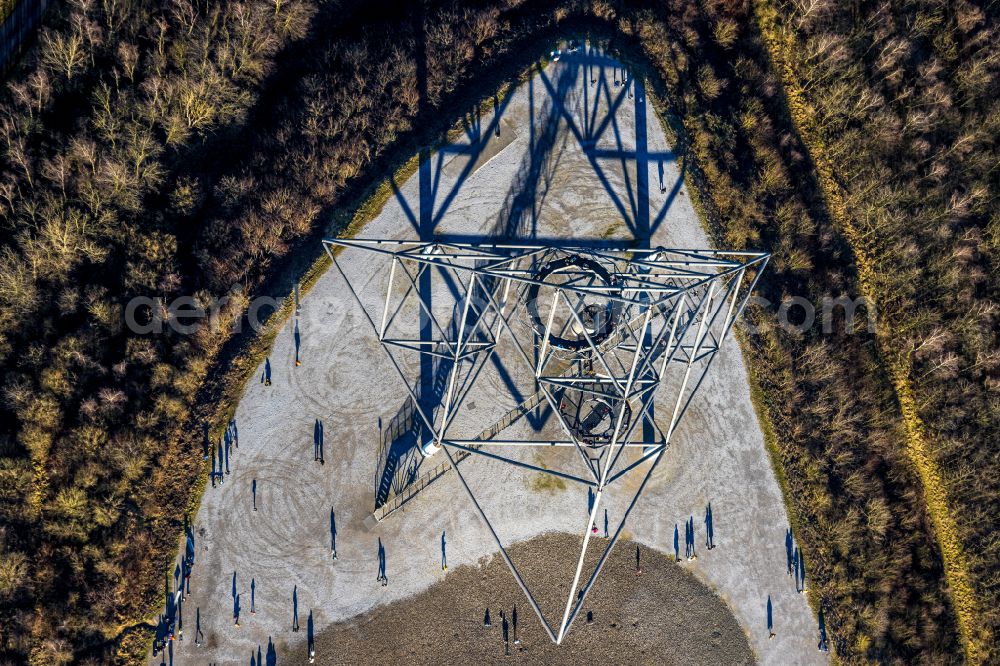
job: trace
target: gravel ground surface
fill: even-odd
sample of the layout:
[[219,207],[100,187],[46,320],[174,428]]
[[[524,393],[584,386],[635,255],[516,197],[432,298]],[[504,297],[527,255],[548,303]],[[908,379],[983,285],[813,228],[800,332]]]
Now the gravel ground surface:
[[[363,663],[374,654],[384,663],[401,664],[519,663],[578,664],[745,665],[755,663],[745,634],[721,599],[682,566],[654,550],[641,548],[642,575],[635,575],[635,543],[620,540],[585,608],[593,613],[593,624],[587,624],[585,615],[560,646],[554,645],[515,587],[506,565],[500,557],[486,558],[479,565],[463,565],[419,595],[328,628],[316,637],[316,663],[325,666]],[[550,581],[538,587],[540,604],[561,605],[567,592],[566,575],[562,558],[549,555],[578,547],[578,535],[549,533],[512,547],[511,556],[529,563],[522,572],[527,577]],[[510,633],[510,656],[505,656],[500,610],[509,618],[515,603],[518,610],[518,646]],[[298,663],[306,662],[305,645],[289,655]],[[490,607],[492,628],[483,627],[484,608]]]
[[[363,523],[373,509],[379,429],[397,414],[408,395],[339,274],[331,269],[302,300],[301,313],[278,334],[269,359],[273,383],[250,380],[236,412],[239,438],[222,485],[207,488],[194,523],[196,559],[183,615],[185,640],[171,643],[173,664],[247,664],[251,652],[273,640],[281,665],[289,653],[304,650],[306,619],[312,611],[315,632],[366,613],[387,614],[442,580],[440,538],[446,531],[449,566],[474,565],[497,549],[453,473],[444,476],[371,531]],[[363,230],[362,237],[414,239],[418,231],[487,236],[514,202],[531,203],[520,234],[541,239],[629,239],[648,228],[652,245],[693,248],[710,246],[686,192],[682,170],[640,85],[621,87],[622,68],[600,55],[584,60],[579,55],[562,59],[522,85],[500,108],[499,138],[491,116],[469,119],[469,134],[431,157]],[[817,651],[817,622],[785,569],[787,517],[751,403],[739,347],[729,338],[697,394],[626,526],[628,539],[673,555],[675,529],[693,519],[700,558],[682,565],[726,602],[761,664],[823,664],[828,659]],[[585,488],[540,482],[540,474],[479,458],[462,463],[463,473],[505,545],[553,532],[582,533],[588,517]],[[339,259],[369,311],[381,315],[387,267],[361,252],[348,250]],[[484,377],[467,399],[469,426],[497,410],[497,378]],[[487,598],[517,604],[527,632],[536,620],[510,575],[495,577],[495,592],[471,598],[475,605]],[[604,495],[613,530],[631,496],[636,481],[625,477]],[[543,436],[553,424],[520,420],[508,434]],[[324,424],[325,462],[315,461],[313,441],[317,418]],[[712,503],[716,549],[705,550],[705,513]],[[385,547],[388,587],[376,583],[378,543]],[[546,551],[574,566],[579,548]],[[331,511],[336,515],[338,561],[331,558]],[[539,583],[571,584],[572,576],[556,576],[551,568]],[[776,638],[768,640],[766,607],[771,598]],[[426,612],[420,621],[430,628],[447,609]],[[451,310],[446,294],[434,292],[435,309]],[[505,368],[516,382],[528,375],[515,363]],[[292,632],[293,594],[303,631]],[[661,407],[654,416],[664,430],[670,408]],[[546,611],[550,624],[559,624],[561,606]],[[232,621],[237,599],[241,612],[239,628]],[[302,366],[294,364],[298,336]],[[541,640],[532,639],[529,647],[542,651]],[[437,466],[443,453],[424,464]],[[202,646],[192,639],[200,627]]]

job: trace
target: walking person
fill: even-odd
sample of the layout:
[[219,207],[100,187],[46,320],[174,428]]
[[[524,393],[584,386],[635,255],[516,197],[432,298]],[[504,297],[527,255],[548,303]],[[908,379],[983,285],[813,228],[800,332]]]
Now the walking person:
[[251,585],[251,607],[250,611],[252,616],[255,615],[255,578],[252,578]]
[[299,632],[298,609],[297,584],[293,589],[293,595],[292,599],[293,603],[293,613],[292,632]]
[[635,557],[636,567],[636,574],[639,575],[642,573],[640,561],[640,549],[638,545],[636,545]]
[[240,626],[239,618],[240,614],[240,595],[236,594],[234,597],[234,623],[235,627],[239,628]]
[[607,539],[609,538],[609,529],[608,512],[605,508],[604,515],[604,538]]
[[252,481],[252,497],[253,511],[257,511],[256,501],[257,493],[257,481],[255,477]]
[[271,367],[269,357],[265,359],[264,371],[261,378],[261,382],[266,386],[271,386]]
[[691,555],[689,559],[693,560],[697,560],[696,547],[696,540],[695,525],[693,515],[689,519],[691,539]]
[[675,562],[680,562],[679,551],[679,529],[677,524],[675,522],[674,539]]

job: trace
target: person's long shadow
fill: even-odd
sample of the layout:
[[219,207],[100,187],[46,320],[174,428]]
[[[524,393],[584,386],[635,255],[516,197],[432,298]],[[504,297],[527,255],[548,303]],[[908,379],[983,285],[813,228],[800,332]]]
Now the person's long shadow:
[[378,565],[379,571],[377,580],[380,581],[383,586],[386,586],[388,581],[386,571],[386,551],[380,537],[378,540]]
[[275,647],[270,636],[268,639],[268,646],[266,656],[266,666],[277,666],[277,655]]
[[705,522],[706,528],[706,547],[710,549],[714,548],[714,518],[711,503],[709,502],[706,508]]
[[175,612],[176,614],[176,597],[172,590],[170,583],[169,574],[165,581],[166,603],[165,614],[166,618],[172,627]]
[[318,460],[321,464],[325,464],[324,451],[324,424],[320,419],[316,419],[314,423],[314,460]]
[[792,533],[790,528],[786,529],[785,542],[786,553],[787,571],[788,575],[792,575],[793,553],[794,542]]
[[196,552],[195,545],[195,536],[191,525],[186,515],[185,518],[185,535],[186,539],[185,550],[185,560],[187,563],[189,569],[194,566]]
[[330,515],[330,525],[331,547],[331,554],[334,560],[337,558],[337,531],[335,514],[334,509],[331,508]]
[[796,589],[797,592],[799,589],[799,582],[800,560],[800,551],[796,546],[793,551],[792,564],[793,571]]
[[296,317],[294,324],[294,331],[293,335],[294,339],[295,354],[294,359],[295,366],[300,366],[301,364],[300,352],[301,346],[301,337],[298,317]]
[[774,633],[773,628],[773,609],[771,597],[772,596],[768,595],[767,602],[766,610],[767,616],[767,628],[770,636],[773,637]]
[[313,611],[310,610],[307,620],[307,644],[310,655],[312,655],[314,651],[314,626]]

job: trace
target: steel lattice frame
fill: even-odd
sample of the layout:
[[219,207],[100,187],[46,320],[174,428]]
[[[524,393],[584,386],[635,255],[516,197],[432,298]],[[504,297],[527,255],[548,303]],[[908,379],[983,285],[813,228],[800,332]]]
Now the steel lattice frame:
[[[329,238],[322,243],[403,382],[431,439],[421,447],[428,456],[442,449],[520,587],[554,643],[561,643],[583,604],[696,391],[748,299],[770,256],[764,253],[655,248],[607,247],[598,248],[512,243],[461,243]],[[555,631],[546,619],[457,464],[453,451],[479,455],[588,486],[595,494],[575,574],[561,621]],[[531,369],[539,393],[555,415],[566,439],[527,440],[448,437],[456,416],[485,363],[496,351],[503,335],[512,343],[512,352]],[[648,462],[648,468],[594,570],[578,593],[585,556],[605,490],[620,477]],[[380,319],[370,314],[336,257],[341,247],[381,256],[388,263],[386,292]],[[436,411],[425,409],[396,356],[407,351],[432,356],[448,370],[443,399]],[[580,475],[534,465],[495,452],[524,446],[574,446],[589,473]],[[609,432],[597,443],[565,416],[559,395],[598,399],[611,408]],[[419,295],[418,283],[427,271],[449,276],[456,305],[451,323],[441,321]],[[680,385],[672,399],[669,424],[664,433],[649,416],[652,403],[669,369],[677,367]],[[420,314],[432,335],[417,339],[393,335],[404,301],[414,295]],[[595,299],[603,303],[614,326],[595,325]],[[576,335],[572,350],[558,347],[567,335]],[[406,291],[393,309],[394,289],[402,284]],[[630,464],[621,458],[627,449],[638,455]],[[555,272],[563,282],[549,281]]]

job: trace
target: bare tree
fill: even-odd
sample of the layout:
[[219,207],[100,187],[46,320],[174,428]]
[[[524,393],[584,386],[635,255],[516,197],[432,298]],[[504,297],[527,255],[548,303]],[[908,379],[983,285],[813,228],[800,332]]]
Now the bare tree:
[[76,74],[81,71],[85,63],[87,55],[84,49],[84,36],[80,31],[74,30],[68,34],[46,30],[41,33],[42,55],[42,62],[52,70],[61,74],[71,81]]

